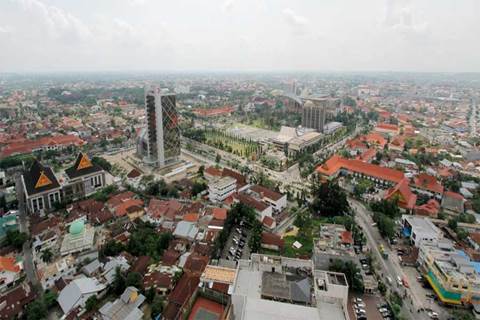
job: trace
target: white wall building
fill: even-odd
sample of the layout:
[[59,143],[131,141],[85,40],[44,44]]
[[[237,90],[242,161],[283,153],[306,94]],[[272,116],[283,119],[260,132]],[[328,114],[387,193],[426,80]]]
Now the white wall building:
[[442,231],[433,224],[430,219],[426,218],[408,215],[402,215],[403,233],[413,242],[416,247],[418,247],[422,244],[429,244],[431,245],[436,243],[444,237]]
[[214,182],[209,184],[209,197],[210,201],[215,202],[222,202],[236,191],[236,181],[233,177],[226,176],[219,179]]

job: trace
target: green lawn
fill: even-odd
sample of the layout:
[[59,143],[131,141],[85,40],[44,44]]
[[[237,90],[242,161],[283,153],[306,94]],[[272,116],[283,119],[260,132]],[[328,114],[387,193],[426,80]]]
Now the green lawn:
[[[305,238],[296,236],[288,236],[284,238],[285,242],[284,253],[283,251],[283,256],[290,257],[311,257],[312,252],[313,248],[313,239],[311,238]],[[296,241],[301,242],[302,246],[302,247],[298,249],[294,248],[292,244]]]

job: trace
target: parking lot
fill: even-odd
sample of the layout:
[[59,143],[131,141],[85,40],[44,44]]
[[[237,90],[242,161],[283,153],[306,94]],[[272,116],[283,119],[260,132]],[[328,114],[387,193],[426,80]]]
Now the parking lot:
[[[354,294],[350,294],[348,301],[348,310],[350,319],[353,320],[357,319],[360,320],[376,320],[393,319],[389,316],[383,317],[379,310],[385,311],[381,309],[386,307],[386,303],[382,298],[377,295]],[[356,299],[361,299],[360,304],[356,303]],[[356,312],[356,310],[359,311],[361,312]],[[387,315],[387,313],[384,314]]]
[[229,260],[237,261],[240,259],[249,259],[250,255],[250,250],[248,246],[250,235],[249,231],[245,225],[239,225],[232,228],[232,230],[224,248],[223,247],[222,258]]

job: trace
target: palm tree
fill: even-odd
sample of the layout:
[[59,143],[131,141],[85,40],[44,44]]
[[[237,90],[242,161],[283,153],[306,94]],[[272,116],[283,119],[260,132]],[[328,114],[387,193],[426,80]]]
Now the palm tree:
[[46,263],[50,263],[52,261],[53,255],[52,251],[49,249],[47,249],[42,252],[41,257],[42,261],[44,261]]

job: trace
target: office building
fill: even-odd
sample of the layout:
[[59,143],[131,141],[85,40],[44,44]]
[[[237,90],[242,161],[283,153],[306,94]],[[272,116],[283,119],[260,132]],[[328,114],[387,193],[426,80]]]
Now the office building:
[[327,112],[334,112],[339,104],[339,99],[321,98],[311,98],[306,101],[303,106],[302,111],[302,126],[308,128],[314,129],[318,132],[324,133],[324,130]]
[[176,98],[175,94],[170,94],[162,90],[158,87],[153,87],[145,89],[145,101],[147,125],[146,132],[146,153],[144,157],[145,162],[153,166],[164,166],[175,162],[180,157],[180,131],[178,125],[178,117],[176,107]]

